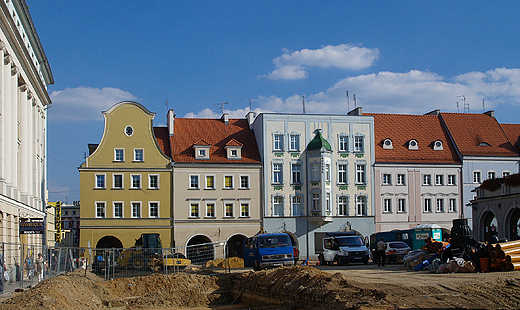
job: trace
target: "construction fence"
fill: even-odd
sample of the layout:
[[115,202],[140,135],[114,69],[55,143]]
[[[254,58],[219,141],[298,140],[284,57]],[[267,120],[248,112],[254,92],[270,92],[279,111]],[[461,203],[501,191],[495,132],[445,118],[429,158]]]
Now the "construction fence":
[[204,266],[206,262],[221,258],[226,258],[225,242],[213,242],[182,247],[170,248],[142,248],[138,247],[128,248],[92,248],[64,247],[50,247],[8,243],[0,243],[0,252],[3,256],[7,266],[6,270],[1,269],[3,274],[0,278],[0,294],[34,286],[43,280],[81,268],[93,272],[106,280],[147,275],[154,273],[160,273],[167,274],[180,272],[189,266]]

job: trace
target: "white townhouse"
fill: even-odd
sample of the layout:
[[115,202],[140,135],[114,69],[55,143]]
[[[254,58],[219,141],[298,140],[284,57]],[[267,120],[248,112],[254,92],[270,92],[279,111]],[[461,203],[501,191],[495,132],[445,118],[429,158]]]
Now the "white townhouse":
[[288,232],[299,247],[301,258],[316,258],[315,236],[317,232],[326,232],[353,229],[366,236],[374,232],[374,191],[372,169],[374,161],[374,124],[373,117],[362,115],[360,107],[345,115],[324,115],[269,113],[262,113],[257,116],[252,124],[263,166],[262,194],[263,206],[262,212],[263,226],[266,232]]

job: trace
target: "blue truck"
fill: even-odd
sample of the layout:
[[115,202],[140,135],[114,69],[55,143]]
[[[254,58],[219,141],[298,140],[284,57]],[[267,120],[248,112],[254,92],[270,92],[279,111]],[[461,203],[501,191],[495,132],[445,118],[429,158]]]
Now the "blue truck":
[[295,264],[294,249],[289,235],[285,233],[274,233],[270,234],[261,234],[253,236],[254,237],[244,239],[244,267],[253,267],[253,270],[258,271],[267,268],[272,268],[284,266],[292,266]]

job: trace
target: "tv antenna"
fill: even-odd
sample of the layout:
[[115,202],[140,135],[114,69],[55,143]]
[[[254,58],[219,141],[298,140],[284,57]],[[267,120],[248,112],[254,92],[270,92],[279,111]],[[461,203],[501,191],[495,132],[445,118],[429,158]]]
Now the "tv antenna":
[[[463,111],[466,112],[466,109],[469,114],[469,104],[470,103],[466,104],[466,100],[465,95],[460,95],[462,96],[458,96],[458,98],[462,98],[463,106]],[[458,103],[457,101],[457,105],[458,107]]]
[[353,94],[354,105],[354,109],[358,108],[357,107],[356,96],[357,95]]
[[220,105],[220,109],[222,114],[224,113],[224,104],[229,104],[229,102],[225,101],[227,102],[218,103],[213,105]]
[[304,114],[306,114],[305,107],[305,94],[303,94],[302,99],[303,113]]

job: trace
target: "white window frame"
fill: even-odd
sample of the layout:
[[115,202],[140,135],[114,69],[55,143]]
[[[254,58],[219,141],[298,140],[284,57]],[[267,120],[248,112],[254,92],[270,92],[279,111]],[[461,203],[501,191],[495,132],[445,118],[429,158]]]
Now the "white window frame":
[[[337,207],[338,205],[337,211],[337,215],[340,216],[349,216],[350,199],[349,195],[338,195],[337,198]],[[344,199],[346,201],[341,201]]]
[[474,184],[480,184],[482,181],[482,174],[480,170],[474,170],[473,173],[473,179],[472,179]]
[[[240,213],[239,217],[242,218],[249,218],[251,214],[250,204],[250,200],[246,199],[239,199],[239,203]],[[242,207],[245,205],[247,205],[247,214],[244,214]]]
[[[298,216],[302,216],[303,204],[303,196],[301,195],[292,195],[291,198],[291,215],[296,217]],[[297,205],[299,206],[298,209],[299,212],[295,212],[296,209],[297,211],[297,208],[294,207]],[[299,200],[299,202],[295,203],[295,199]]]
[[[354,137],[354,153],[364,153],[365,151],[365,135],[357,133]],[[361,143],[358,142],[359,138],[361,141]]]
[[390,198],[387,197],[383,198],[383,208],[382,213],[388,214],[386,213],[392,213],[392,199]]
[[444,210],[444,198],[436,198],[436,213],[442,213],[446,212]]
[[447,184],[448,186],[452,186],[456,185],[457,181],[456,183],[456,176],[455,174],[451,174],[447,176]]
[[[189,177],[189,189],[200,189],[200,175],[196,174],[190,174]],[[193,180],[196,180],[195,185],[193,181]]]
[[368,199],[367,195],[356,195],[356,216],[367,216],[368,214],[368,207],[367,209],[368,203]]
[[[224,218],[234,218],[235,216],[235,201],[233,200],[223,200],[224,212]],[[227,205],[231,205],[231,214],[230,216],[227,212]]]
[[[149,218],[159,218],[160,210],[160,202],[158,201],[149,201],[148,204],[148,214]],[[157,214],[156,216],[152,216],[152,204],[157,204]]]
[[423,174],[423,180],[422,185],[425,186],[431,186],[432,184],[431,174]]
[[[113,181],[112,188],[115,189],[124,189],[124,176],[125,175],[117,173],[119,174],[113,174],[112,177]],[[116,176],[120,176],[121,178],[121,186],[119,187],[116,186]]]
[[382,176],[382,185],[392,185],[391,176],[391,174],[389,173],[383,173]]
[[328,192],[326,192],[325,195],[325,208],[326,212],[330,212],[331,210],[331,194]]
[[[273,217],[284,217],[284,203],[285,197],[282,195],[273,195],[271,199],[271,205],[272,211],[271,213]],[[278,202],[277,204],[277,200],[280,200],[279,204]]]
[[502,170],[502,176],[503,178],[508,176],[512,173],[508,170],[504,170],[503,172]]
[[[356,184],[359,185],[366,185],[367,183],[367,174],[366,163],[356,163]],[[359,168],[363,167],[362,168],[362,169]]]
[[[143,162],[145,161],[145,157],[144,150],[143,148],[134,148],[133,153],[134,151],[134,162]],[[142,158],[140,161],[138,158],[138,154],[141,153]]]
[[321,211],[321,207],[320,198],[321,200],[320,194],[319,192],[315,192],[311,194],[312,201],[312,211],[315,212]]
[[[248,175],[239,175],[239,189],[250,189],[250,176]],[[243,186],[243,181],[244,177],[246,180],[246,186]]]
[[[232,175],[227,174],[223,176],[223,189],[229,190],[230,189],[234,189],[234,176]],[[226,182],[226,178],[229,177],[230,177],[231,181],[231,186],[227,186]]]
[[[142,202],[140,201],[132,201],[130,202],[131,212],[131,218],[142,218]],[[135,205],[137,205],[139,206],[138,213],[139,211],[139,216],[136,216],[135,212],[133,212],[137,209],[135,209]]]
[[457,199],[455,198],[449,198],[449,202],[448,211],[450,213],[456,213],[457,211]]
[[443,186],[444,184],[444,175],[442,174],[436,174],[435,177],[435,185],[438,186]]
[[488,170],[490,171],[487,171],[487,179],[495,179],[496,177],[496,171],[492,170]]
[[[106,218],[107,214],[106,213],[106,201],[95,201],[95,217],[98,218]],[[102,207],[100,210],[100,206],[102,203]],[[102,211],[102,215],[101,213],[100,211]]]
[[[215,183],[216,178],[215,175],[205,175],[205,189],[209,189],[214,190],[216,188]],[[212,181],[213,185],[212,187],[208,186],[208,178],[212,178],[213,182]]]
[[423,199],[423,213],[432,213],[432,198],[428,197],[427,197]]
[[[106,189],[106,174],[95,174],[95,186],[94,184],[95,189]],[[100,181],[101,179],[103,184],[99,184],[99,179]]]
[[[125,149],[123,148],[115,148],[114,151],[114,162],[124,162],[125,160]],[[120,150],[121,154],[120,154],[122,158],[120,159],[118,159],[118,153]]]
[[[337,162],[337,184],[342,185],[347,185],[349,184],[348,171],[348,162]],[[345,168],[344,170],[340,167],[344,167]]]
[[[283,184],[283,162],[273,162],[272,165],[272,184]],[[279,167],[279,169],[276,168]]]
[[[159,189],[159,182],[160,178],[159,174],[149,174],[148,177],[148,188],[151,189]],[[152,177],[156,177],[156,183],[157,183],[155,187],[153,186],[152,185]]]
[[338,135],[338,152],[341,153],[348,153],[349,151],[349,135],[345,133],[342,133]]
[[406,213],[406,198],[398,197],[397,200],[397,213]]
[[318,163],[311,163],[311,180],[312,182],[316,182],[320,181],[321,177],[321,173],[320,164]]
[[[294,162],[296,163],[291,163],[291,184],[302,184],[302,166],[303,166],[301,162]],[[295,170],[294,168],[299,166],[299,170]],[[298,176],[299,177],[295,178],[295,173]]]
[[277,133],[273,133],[273,152],[283,152],[284,150],[284,135],[283,133],[275,132]]
[[[188,202],[189,204],[188,213],[189,211],[188,216],[190,218],[200,218],[200,201],[196,200],[189,200]],[[192,206],[193,206],[196,205],[197,207],[197,213],[195,216],[192,211]]]
[[[298,152],[300,151],[301,139],[300,140],[301,134],[293,132],[289,134],[289,151],[292,152]],[[293,138],[295,138],[294,142],[293,139]]]
[[[205,200],[205,217],[208,218],[216,218],[216,200]],[[208,206],[211,205],[213,206],[213,213],[212,215],[208,213]],[[191,208],[191,203],[190,206]],[[191,214],[191,211],[190,212]]]
[[[131,174],[130,177],[131,182],[130,187],[132,189],[141,189],[142,187],[142,175],[140,174]],[[134,177],[138,177],[139,181],[139,186],[137,187],[134,186]]]
[[[113,218],[124,218],[124,202],[122,201],[113,201]],[[121,216],[116,216],[116,204],[121,204]]]
[[396,179],[396,185],[403,186],[401,185],[406,185],[406,175],[404,174],[397,174]]
[[331,178],[331,165],[327,163],[326,165],[325,163],[325,180],[326,182],[330,182]]

